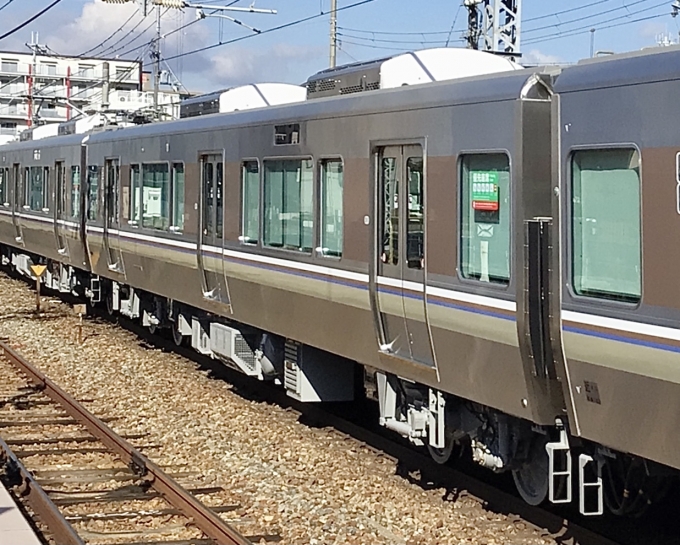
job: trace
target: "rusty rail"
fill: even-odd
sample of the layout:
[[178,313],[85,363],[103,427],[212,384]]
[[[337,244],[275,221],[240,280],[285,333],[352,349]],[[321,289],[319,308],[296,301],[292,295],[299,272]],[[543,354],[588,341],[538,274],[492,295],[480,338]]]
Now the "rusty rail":
[[39,515],[41,519],[49,529],[56,542],[65,545],[85,545],[73,528],[42,488],[36,481],[20,460],[15,455],[5,441],[0,438],[0,460],[5,467],[11,484],[18,495],[25,498],[33,511]]
[[[0,341],[0,353],[19,370],[28,376],[29,380],[51,399],[63,407],[70,416],[87,428],[90,433],[119,456],[125,463],[148,479],[150,486],[158,492],[172,505],[192,520],[201,531],[221,545],[250,545],[250,541],[222,520],[217,515],[169,477],[162,469],[152,462],[125,440],[83,407],[74,399],[27,361],[4,341]],[[71,542],[63,543],[82,543],[81,541]]]

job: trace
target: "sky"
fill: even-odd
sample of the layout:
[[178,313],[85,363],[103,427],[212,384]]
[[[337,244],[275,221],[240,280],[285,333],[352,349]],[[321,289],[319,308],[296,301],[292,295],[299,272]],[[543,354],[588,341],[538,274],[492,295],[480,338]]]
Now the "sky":
[[[228,12],[222,13],[264,32],[260,34],[227,19],[209,18],[197,21],[195,9],[166,9],[162,19],[164,69],[170,69],[187,89],[204,92],[254,82],[277,81],[300,84],[314,73],[327,67],[329,62],[329,0],[202,0],[206,4],[275,9],[277,15]],[[654,46],[663,35],[677,43],[680,30],[680,18],[671,17],[673,0],[522,0],[521,62],[527,64],[572,63],[589,56],[593,36],[595,51],[624,52]],[[339,64],[368,60],[427,47],[464,47],[463,34],[467,26],[467,12],[462,6],[463,0],[364,0],[338,0]],[[60,55],[78,55],[96,47],[89,55],[141,59],[147,64],[151,61],[146,44],[155,27],[155,19],[151,14],[144,19],[136,3],[105,3],[100,0],[62,0],[59,4],[20,31],[0,41],[0,51],[28,51],[25,44],[31,40],[31,32],[39,32],[39,42]],[[0,0],[0,36],[25,21],[54,0]],[[223,42],[220,46],[190,53]]]

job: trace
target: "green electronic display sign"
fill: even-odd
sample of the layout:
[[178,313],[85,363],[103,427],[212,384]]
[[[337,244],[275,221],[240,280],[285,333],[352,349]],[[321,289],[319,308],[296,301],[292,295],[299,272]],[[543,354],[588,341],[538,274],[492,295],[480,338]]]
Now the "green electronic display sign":
[[472,208],[475,210],[488,211],[499,211],[499,173],[496,171],[474,171],[470,173],[470,178],[472,198]]

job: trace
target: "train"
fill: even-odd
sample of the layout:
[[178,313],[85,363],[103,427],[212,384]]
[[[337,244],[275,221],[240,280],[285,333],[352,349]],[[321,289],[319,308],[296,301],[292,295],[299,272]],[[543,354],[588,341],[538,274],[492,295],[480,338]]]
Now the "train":
[[639,516],[664,498],[680,467],[680,444],[675,423],[680,419],[680,251],[673,242],[680,223],[680,135],[673,112],[680,83],[680,47],[670,47],[586,60],[570,66],[517,69],[438,82],[323,97],[295,103],[119,129],[58,136],[0,145],[0,240],[3,263],[29,276],[34,263],[48,266],[41,282],[55,290],[80,295],[112,312],[138,319],[152,330],[168,327],[174,338],[257,379],[274,381],[301,402],[351,401],[365,395],[378,401],[380,424],[423,447],[441,464],[462,448],[477,463],[497,473],[511,473],[520,495],[530,504],[578,502],[581,513]]

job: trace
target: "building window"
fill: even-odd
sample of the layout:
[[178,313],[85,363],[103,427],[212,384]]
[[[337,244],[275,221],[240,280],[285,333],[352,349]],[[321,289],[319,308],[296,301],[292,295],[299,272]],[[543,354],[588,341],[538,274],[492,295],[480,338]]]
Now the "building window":
[[264,171],[264,242],[266,246],[300,251],[311,252],[313,243],[313,161],[306,159],[301,160],[288,160],[266,161]]
[[163,230],[168,230],[170,223],[170,181],[169,168],[167,163],[160,163],[156,164],[142,164],[142,226],[149,228]]
[[0,71],[14,73],[18,72],[18,61],[9,59],[2,59],[0,62]]
[[8,189],[7,189],[9,182],[9,170],[6,168],[0,168],[0,204],[5,206],[8,204],[7,200],[7,193]]
[[80,166],[71,166],[71,195],[70,212],[71,218],[75,219],[80,216]]
[[118,66],[120,67],[116,67],[115,76],[117,81],[121,82],[127,79],[130,79],[132,70],[134,68],[130,67],[130,68],[126,67],[122,67]]
[[641,263],[640,169],[638,152],[634,150],[617,149],[576,151],[572,159],[572,236],[573,286],[576,293],[585,296],[631,302],[638,302],[641,297],[642,276]]
[[172,188],[172,200],[173,204],[172,209],[172,223],[171,230],[179,232],[183,231],[184,227],[184,209],[185,187],[185,178],[184,163],[173,163]]
[[342,257],[343,237],[343,164],[341,160],[323,160],[321,164],[321,246],[323,255],[337,257]]
[[27,167],[25,170],[25,202],[31,211],[43,211],[47,206],[46,200],[49,193],[48,187],[49,179],[49,169],[45,167]]
[[243,184],[242,193],[243,197],[242,206],[242,242],[249,244],[257,244],[259,240],[260,192],[260,183],[259,166],[257,161],[248,161],[243,163],[242,172]]
[[78,64],[78,72],[73,75],[87,78],[92,78],[95,76],[94,71],[94,65]]
[[87,176],[88,189],[87,218],[90,220],[97,220],[98,216],[98,196],[99,174],[99,168],[97,165],[92,166],[88,166],[88,178]]
[[41,63],[40,67],[40,71],[41,75],[57,75],[57,64],[55,63]]
[[510,239],[510,177],[509,158],[504,154],[481,154],[465,156],[462,161],[461,184],[461,268],[463,277],[491,283],[508,284],[510,277],[511,258]]

